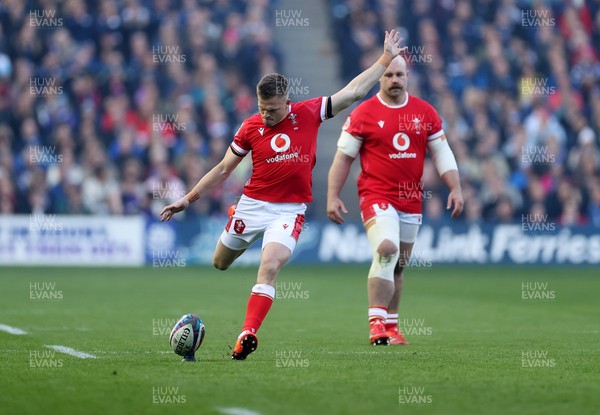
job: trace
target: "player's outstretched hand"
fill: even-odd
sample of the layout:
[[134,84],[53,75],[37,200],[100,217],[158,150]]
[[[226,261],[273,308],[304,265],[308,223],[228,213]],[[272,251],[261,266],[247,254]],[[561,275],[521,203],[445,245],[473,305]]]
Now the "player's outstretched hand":
[[180,212],[186,209],[190,205],[189,201],[185,198],[182,198],[177,201],[165,207],[161,212],[161,222],[170,220],[173,214]]
[[343,217],[340,213],[340,209],[346,215],[348,212],[342,200],[336,198],[332,200],[329,200],[327,204],[327,212],[328,218],[332,221],[337,224],[341,224],[345,221]]
[[389,53],[393,58],[397,56],[408,47],[401,47],[402,42],[404,39],[400,37],[400,32],[393,30],[389,31],[391,32],[385,31],[384,48],[384,53]]
[[454,208],[451,214],[451,218],[456,218],[462,213],[464,205],[464,201],[460,190],[452,190],[448,196],[447,207],[446,209],[450,209],[453,205]]

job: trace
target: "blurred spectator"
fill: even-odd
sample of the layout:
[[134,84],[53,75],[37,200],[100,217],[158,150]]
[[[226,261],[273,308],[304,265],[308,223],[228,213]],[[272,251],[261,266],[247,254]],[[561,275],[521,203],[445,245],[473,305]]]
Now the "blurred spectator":
[[82,181],[82,189],[83,203],[87,211],[96,214],[104,215],[113,214],[123,214],[121,195],[121,191],[118,183],[114,175],[114,171],[106,166],[98,166]]
[[515,217],[515,209],[513,205],[512,200],[506,195],[501,195],[495,202],[493,206],[493,210],[490,214],[489,220],[494,223],[509,224],[513,222]]

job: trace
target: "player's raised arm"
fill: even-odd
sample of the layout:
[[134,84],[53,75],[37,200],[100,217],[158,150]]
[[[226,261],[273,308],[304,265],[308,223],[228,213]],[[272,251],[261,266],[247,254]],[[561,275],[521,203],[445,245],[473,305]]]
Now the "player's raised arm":
[[392,60],[402,52],[406,48],[400,46],[403,40],[398,32],[392,29],[389,33],[385,31],[384,49],[382,54],[378,61],[369,68],[357,76],[341,90],[331,96],[332,114],[334,116],[355,102],[363,98],[379,80]]
[[186,209],[189,205],[214,188],[222,184],[231,174],[243,158],[233,153],[230,146],[227,151],[222,161],[201,178],[194,188],[185,196],[172,204],[165,207],[161,212],[161,221],[170,220],[173,215]]

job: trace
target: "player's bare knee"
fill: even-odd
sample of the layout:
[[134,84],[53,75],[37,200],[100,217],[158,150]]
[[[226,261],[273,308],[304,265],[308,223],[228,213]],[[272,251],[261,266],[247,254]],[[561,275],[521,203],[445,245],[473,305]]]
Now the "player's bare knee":
[[262,273],[270,276],[277,275],[278,272],[280,267],[279,262],[275,260],[270,260],[262,262],[260,267],[262,272]]
[[398,251],[398,247],[391,241],[387,239],[384,239],[380,244],[377,249],[377,252],[382,259],[385,258],[392,258]]
[[223,271],[227,270],[229,268],[230,264],[223,260],[219,258],[213,258],[213,266],[217,269]]

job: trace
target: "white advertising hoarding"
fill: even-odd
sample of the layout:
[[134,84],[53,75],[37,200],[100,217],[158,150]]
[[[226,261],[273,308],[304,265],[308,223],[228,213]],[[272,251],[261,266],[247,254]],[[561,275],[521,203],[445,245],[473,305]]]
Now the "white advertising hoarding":
[[41,214],[31,215],[22,215],[0,216],[0,265],[70,265],[117,266],[141,266],[145,263],[143,238],[145,223],[141,216],[121,217],[74,216]]

